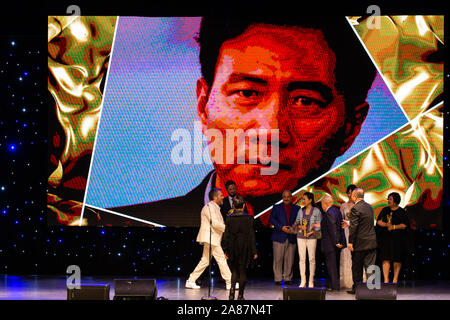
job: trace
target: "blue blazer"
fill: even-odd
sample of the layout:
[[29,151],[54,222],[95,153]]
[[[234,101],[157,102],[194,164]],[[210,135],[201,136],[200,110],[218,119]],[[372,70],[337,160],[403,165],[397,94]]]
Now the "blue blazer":
[[340,211],[337,207],[333,206],[332,205],[322,217],[321,227],[322,235],[321,246],[322,252],[331,252],[337,250],[336,244],[341,244],[346,248],[346,242],[344,230],[341,226],[342,220],[342,215]]
[[272,211],[270,215],[269,221],[274,227],[271,238],[271,240],[283,243],[287,238],[290,243],[296,243],[296,234],[288,234],[281,230],[283,226],[292,226],[296,219],[300,207],[294,204],[291,204],[291,209],[290,214],[289,221],[287,221],[287,214],[283,203],[272,206]]

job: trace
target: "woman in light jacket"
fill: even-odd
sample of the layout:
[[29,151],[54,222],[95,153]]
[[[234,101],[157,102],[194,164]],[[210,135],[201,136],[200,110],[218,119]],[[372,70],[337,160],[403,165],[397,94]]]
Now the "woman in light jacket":
[[298,249],[299,255],[299,264],[301,279],[300,287],[306,287],[306,251],[308,251],[309,261],[309,276],[308,287],[314,287],[314,277],[316,264],[315,257],[316,248],[317,244],[316,231],[320,231],[321,212],[318,208],[314,206],[314,195],[310,192],[305,192],[303,195],[302,204],[305,206],[299,210],[296,220],[295,225],[299,227],[300,231],[297,236]]

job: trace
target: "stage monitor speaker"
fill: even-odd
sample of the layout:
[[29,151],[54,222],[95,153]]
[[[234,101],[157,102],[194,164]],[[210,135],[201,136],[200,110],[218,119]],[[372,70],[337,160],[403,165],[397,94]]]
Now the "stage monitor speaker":
[[114,279],[114,289],[115,291],[114,300],[155,300],[157,297],[157,288],[155,279]]
[[80,288],[67,288],[67,300],[110,300],[109,294],[110,294],[110,284],[80,284]]
[[325,300],[326,290],[325,288],[310,288],[290,287],[283,287],[283,300]]
[[358,300],[397,300],[397,285],[394,283],[381,283],[381,288],[379,289],[373,288],[375,289],[369,289],[366,283],[357,283],[355,291],[357,301]]

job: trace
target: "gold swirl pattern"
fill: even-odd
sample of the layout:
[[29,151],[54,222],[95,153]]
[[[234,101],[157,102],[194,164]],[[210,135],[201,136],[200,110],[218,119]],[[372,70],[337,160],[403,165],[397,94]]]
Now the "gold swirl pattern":
[[[48,17],[48,89],[54,100],[54,106],[52,111],[63,134],[58,134],[57,130],[51,133],[55,149],[64,142],[60,151],[51,155],[51,164],[53,168],[48,180],[52,190],[49,194],[48,201],[50,211],[57,214],[59,222],[65,224],[76,224],[77,217],[81,212],[81,204],[86,186],[87,171],[86,162],[78,161],[84,156],[91,156],[102,104],[104,80],[108,67],[117,17],[61,16]],[[68,189],[78,191],[69,201],[74,202],[62,211],[57,206],[63,200],[54,194],[63,193]]]
[[[434,106],[436,101],[443,90],[443,66],[444,16],[417,16],[380,16],[380,29],[374,28],[370,29],[366,19],[354,25],[354,27],[384,78],[387,85],[392,91],[397,101],[404,110],[409,119],[413,119],[421,113],[426,112],[430,107]],[[354,17],[351,21],[355,22]]]

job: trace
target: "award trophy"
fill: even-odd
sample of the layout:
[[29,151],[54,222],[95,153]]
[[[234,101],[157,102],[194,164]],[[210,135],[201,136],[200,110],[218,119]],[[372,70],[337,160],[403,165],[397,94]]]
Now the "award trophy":
[[[302,219],[302,224],[305,228],[308,224],[308,220],[306,219]],[[305,236],[306,238],[306,232],[307,234],[306,227],[303,231],[304,238]]]
[[391,223],[392,217],[392,211],[387,217],[387,222],[388,224]]

